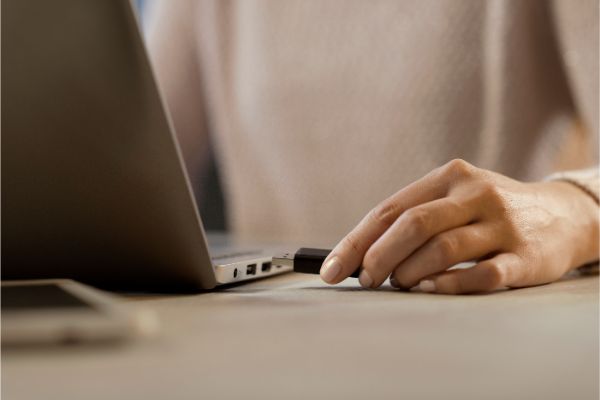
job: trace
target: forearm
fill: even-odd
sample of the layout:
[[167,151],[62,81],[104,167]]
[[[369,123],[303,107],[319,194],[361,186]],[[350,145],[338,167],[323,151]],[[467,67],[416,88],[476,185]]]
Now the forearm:
[[573,212],[569,215],[577,220],[577,224],[580,228],[580,232],[576,232],[578,239],[573,242],[573,258],[571,268],[572,269],[597,261],[599,257],[599,248],[600,210],[595,198],[587,191],[569,181],[562,181],[559,180],[546,183],[552,185],[559,191],[570,199],[570,202]]
[[576,211],[575,216],[580,217],[581,233],[581,240],[575,244],[577,256],[574,260],[573,268],[586,264],[598,261],[599,255],[599,232],[600,210],[599,204],[600,194],[600,171],[598,167],[573,171],[567,171],[556,173],[548,177],[546,181],[552,181],[558,184],[559,189],[571,197],[573,207]]

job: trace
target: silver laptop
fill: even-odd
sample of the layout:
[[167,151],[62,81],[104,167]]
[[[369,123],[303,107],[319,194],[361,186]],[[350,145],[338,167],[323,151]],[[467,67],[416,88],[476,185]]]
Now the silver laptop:
[[[45,278],[70,278],[102,286],[161,291],[211,289],[215,286],[284,272],[287,268],[270,265],[273,250],[257,249],[256,245],[232,246],[226,237],[207,240],[172,128],[159,94],[131,5],[127,0],[3,0],[2,9],[2,279]],[[219,250],[208,249],[212,242]]]

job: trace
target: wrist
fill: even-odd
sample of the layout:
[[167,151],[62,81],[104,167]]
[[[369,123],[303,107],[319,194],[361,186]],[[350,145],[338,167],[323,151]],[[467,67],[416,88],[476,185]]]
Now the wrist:
[[545,182],[555,188],[566,203],[566,208],[569,212],[569,217],[574,224],[574,239],[573,248],[574,250],[572,268],[576,268],[589,263],[597,261],[599,256],[599,247],[600,209],[595,198],[578,186],[568,181]]

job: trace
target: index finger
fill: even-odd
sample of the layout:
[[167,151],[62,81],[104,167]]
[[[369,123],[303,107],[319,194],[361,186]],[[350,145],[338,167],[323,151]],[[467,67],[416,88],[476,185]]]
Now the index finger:
[[321,277],[326,283],[335,284],[340,282],[352,274],[361,264],[367,250],[394,222],[404,211],[421,204],[444,197],[448,192],[450,180],[442,178],[442,169],[437,169],[399,191],[381,203],[367,214],[352,231],[345,236],[335,247],[323,263],[320,272]]

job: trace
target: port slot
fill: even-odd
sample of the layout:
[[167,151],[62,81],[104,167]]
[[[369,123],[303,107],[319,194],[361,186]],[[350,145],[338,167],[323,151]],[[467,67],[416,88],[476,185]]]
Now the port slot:
[[238,270],[236,267],[233,272],[233,277],[236,278],[237,278],[238,274]]
[[247,265],[246,271],[246,275],[255,275],[256,273],[256,269],[257,265],[255,264],[249,264],[251,265]]
[[263,262],[261,266],[261,271],[264,273],[266,273],[270,271],[271,269],[271,262]]

